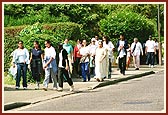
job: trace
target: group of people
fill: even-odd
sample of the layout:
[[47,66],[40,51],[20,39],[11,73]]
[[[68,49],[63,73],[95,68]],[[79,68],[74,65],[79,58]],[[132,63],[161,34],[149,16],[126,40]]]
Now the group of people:
[[50,76],[51,76],[53,84],[53,90],[63,91],[63,78],[65,77],[67,81],[70,86],[70,91],[72,91],[74,90],[74,86],[72,80],[69,75],[69,64],[68,55],[67,51],[63,48],[63,44],[60,43],[58,48],[59,50],[59,62],[57,67],[56,56],[56,52],[54,47],[52,46],[50,41],[48,40],[45,41],[45,45],[44,54],[43,51],[41,49],[39,44],[38,41],[34,41],[34,47],[31,51],[29,60],[29,53],[27,49],[25,47],[24,49],[23,41],[19,41],[18,44],[18,48],[14,51],[13,56],[13,67],[17,67],[16,85],[16,89],[19,89],[21,76],[22,74],[23,82],[23,88],[26,89],[27,89],[27,80],[26,82],[27,77],[26,77],[28,65],[29,63],[31,66],[32,75],[35,81],[36,81],[36,85],[35,89],[39,89],[40,77],[42,73],[43,69],[42,71],[43,68],[45,72],[45,78],[43,82],[43,88],[46,92],[48,88],[49,80]]
[[[96,36],[90,40],[89,44],[85,39],[81,41],[78,38],[76,45],[74,48],[69,44],[69,40],[67,39],[64,40],[64,44],[59,42],[58,51],[58,64],[56,58],[56,51],[49,40],[45,40],[45,45],[44,54],[41,49],[38,41],[34,41],[34,47],[31,51],[30,56],[28,50],[24,48],[23,41],[18,41],[18,48],[14,51],[13,56],[13,67],[17,67],[16,85],[16,89],[19,89],[21,76],[22,74],[23,80],[23,88],[27,90],[27,84],[26,77],[28,65],[29,63],[31,66],[32,75],[36,83],[35,89],[39,89],[40,77],[44,69],[45,72],[45,78],[43,82],[43,89],[46,90],[48,89],[49,79],[51,75],[54,90],[63,91],[63,83],[65,79],[70,87],[70,91],[74,91],[74,86],[71,77],[74,71],[78,76],[82,76],[83,82],[90,81],[92,74],[97,81],[102,81],[106,78],[111,78],[112,67],[112,63],[114,59],[113,53],[115,49],[118,51],[117,58],[118,62],[118,66],[122,75],[125,75],[125,71],[129,66],[130,62],[130,58],[132,55],[135,68],[135,70],[139,70],[140,66],[140,55],[143,55],[143,50],[141,44],[136,37],[131,45],[129,45],[127,40],[124,37],[124,35],[120,35],[120,38],[117,43],[115,48],[113,44],[107,36],[103,36],[101,40]],[[156,52],[157,46],[156,42],[153,41],[151,35],[145,45],[146,49],[145,52],[147,55],[147,59],[146,64],[149,64],[150,68],[154,66],[154,56]]]

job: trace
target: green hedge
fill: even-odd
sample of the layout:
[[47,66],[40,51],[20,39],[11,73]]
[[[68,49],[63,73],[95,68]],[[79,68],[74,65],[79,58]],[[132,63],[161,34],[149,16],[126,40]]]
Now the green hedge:
[[77,23],[65,22],[65,23],[61,23],[47,24],[43,25],[39,23],[36,23],[30,26],[31,25],[26,26],[12,27],[5,28],[4,45],[4,70],[7,71],[10,66],[12,57],[10,56],[13,51],[17,48],[17,43],[19,40],[23,40],[25,48],[26,47],[30,52],[30,48],[31,50],[33,46],[33,41],[35,40],[39,41],[40,44],[43,50],[45,48],[44,43],[44,41],[48,39],[52,42],[53,46],[57,49],[57,47],[59,42],[63,42],[65,38],[67,38],[71,39],[70,42],[73,46],[75,43],[76,39],[81,38],[80,29],[80,25],[76,24]]

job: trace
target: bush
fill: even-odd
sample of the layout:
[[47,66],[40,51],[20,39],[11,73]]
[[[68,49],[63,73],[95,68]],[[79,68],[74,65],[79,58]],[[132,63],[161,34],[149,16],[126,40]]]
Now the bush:
[[12,59],[11,53],[17,48],[18,39],[15,37],[7,36],[5,33],[4,40],[4,71],[8,71],[8,69],[9,69],[11,65]]
[[70,23],[61,23],[49,24],[43,25],[39,23],[36,23],[31,26],[27,26],[23,29],[21,29],[25,26],[6,28],[5,27],[4,45],[4,53],[5,51],[4,58],[4,68],[6,72],[10,66],[11,61],[12,57],[10,56],[14,49],[15,50],[17,48],[17,44],[19,40],[23,40],[25,48],[26,47],[30,52],[30,48],[31,50],[33,46],[33,41],[35,40],[39,41],[40,44],[43,50],[45,48],[44,43],[44,41],[48,39],[51,40],[54,47],[58,47],[57,46],[59,42],[63,42],[64,39],[67,38],[71,39],[70,42],[73,46],[75,44],[74,39],[76,42],[76,39],[80,38],[80,27],[78,24],[72,23],[68,22]]
[[148,19],[141,15],[130,11],[124,10],[125,11],[121,11],[115,12],[107,16],[106,19],[101,20],[99,24],[101,29],[102,33],[110,37],[110,38],[114,38],[119,37],[119,36],[122,32],[126,37],[130,43],[132,43],[134,38],[135,37],[136,37],[142,42],[146,41],[149,35],[154,35],[156,32],[156,25],[153,21]]

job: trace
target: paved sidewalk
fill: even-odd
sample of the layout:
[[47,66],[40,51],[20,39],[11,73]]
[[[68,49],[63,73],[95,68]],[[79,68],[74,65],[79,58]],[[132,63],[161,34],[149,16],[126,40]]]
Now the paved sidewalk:
[[40,102],[48,100],[65,96],[69,95],[86,91],[94,89],[100,87],[113,84],[127,80],[132,79],[139,77],[143,77],[150,74],[153,74],[160,71],[164,71],[164,66],[160,66],[158,65],[153,68],[149,68],[148,66],[144,65],[142,66],[141,66],[140,70],[135,70],[135,68],[130,68],[126,71],[126,75],[124,76],[121,75],[119,71],[117,71],[117,68],[113,68],[111,79],[106,79],[102,82],[98,82],[93,78],[88,82],[82,82],[82,78],[73,78],[74,85],[75,87],[75,91],[70,93],[68,84],[65,81],[64,86],[64,88],[62,92],[54,91],[52,88],[52,83],[49,84],[49,89],[46,91],[45,92],[42,88],[42,84],[40,84],[40,88],[39,90],[35,90],[35,84],[28,84],[28,89],[23,91],[22,86],[19,90],[15,90],[15,86],[14,85],[10,86],[8,85],[4,85],[4,101],[3,99],[4,106],[4,110],[8,110],[12,109],[26,105],[30,104],[34,104]]

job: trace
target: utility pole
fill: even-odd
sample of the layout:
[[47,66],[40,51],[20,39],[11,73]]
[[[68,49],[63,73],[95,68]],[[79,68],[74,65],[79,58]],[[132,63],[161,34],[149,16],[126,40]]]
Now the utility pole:
[[158,3],[158,37],[159,41],[158,45],[159,51],[159,65],[162,65],[162,46],[160,36],[160,7]]

